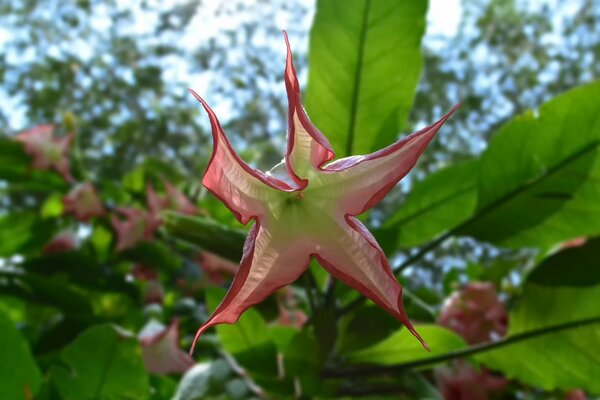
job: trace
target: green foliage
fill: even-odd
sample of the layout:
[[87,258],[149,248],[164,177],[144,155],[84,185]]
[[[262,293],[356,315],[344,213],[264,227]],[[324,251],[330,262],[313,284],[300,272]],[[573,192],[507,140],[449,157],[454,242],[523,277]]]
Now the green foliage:
[[306,105],[310,117],[317,127],[325,132],[339,158],[353,154],[367,154],[395,141],[398,133],[404,127],[420,75],[422,66],[420,44],[425,28],[426,0],[375,0],[317,1],[317,10],[311,33],[309,60],[310,69]]
[[99,325],[91,328],[80,334],[74,342],[62,351],[61,359],[65,366],[53,366],[50,371],[51,380],[65,400],[74,399],[143,399],[149,399],[148,375],[142,363],[140,347],[136,339],[126,332],[121,331],[110,325]]
[[458,350],[466,347],[464,340],[454,332],[436,325],[421,325],[416,328],[431,348],[431,352],[427,352],[418,342],[414,340],[412,334],[405,329],[401,329],[389,337],[377,343],[370,347],[348,354],[348,360],[355,363],[371,363],[387,365],[419,360],[451,351]]
[[19,331],[9,319],[0,311],[0,332],[2,332],[2,340],[0,340],[0,352],[2,355],[2,362],[0,365],[0,374],[3,382],[0,386],[0,398],[11,399],[27,399],[36,393],[42,381],[40,371],[30,351],[28,344]]
[[600,81],[570,91],[543,105],[536,117],[531,111],[519,117],[502,127],[482,157],[480,170],[477,214],[462,232],[486,240],[518,247],[525,246],[546,246],[581,235],[592,235],[598,232],[600,225],[600,211],[597,200],[600,193],[599,167],[600,126],[596,120],[600,107],[596,100],[600,95]]
[[[596,272],[589,272],[598,268],[598,240],[594,240],[579,248],[569,249],[550,258],[536,268],[524,286],[523,291],[510,315],[509,336],[535,329],[576,321],[600,317],[600,312],[597,305],[600,298],[600,281]],[[600,375],[600,350],[597,345],[600,334],[600,323],[557,333],[550,334],[478,356],[477,360],[493,369],[502,371],[507,376],[531,385],[540,387],[546,390],[559,389],[567,390],[578,386],[592,393],[600,393],[600,381],[589,378]]]
[[[520,1],[463,0],[463,15],[455,38],[424,37],[427,0],[318,0],[307,53],[300,45],[308,38],[308,6],[299,0],[272,7],[235,0],[215,14],[206,2],[140,2],[81,1],[70,4],[47,0],[37,2],[8,1],[0,6],[0,78],[3,101],[0,105],[0,197],[0,399],[107,399],[196,400],[276,398],[443,398],[437,369],[462,358],[512,380],[497,398],[563,398],[566,390],[579,388],[598,396],[600,273],[600,141],[599,104],[600,10],[591,0],[534,11]],[[200,180],[211,151],[206,120],[185,90],[192,85],[214,106],[234,146],[252,166],[268,169],[282,159],[275,133],[285,130],[285,98],[282,87],[283,46],[280,30],[289,19],[294,24],[287,27],[310,118],[331,142],[338,156],[367,153],[392,143],[402,132],[431,123],[458,101],[462,103],[405,181],[362,221],[372,230],[401,279],[407,313],[432,350],[428,352],[383,309],[363,300],[312,261],[307,285],[301,280],[244,313],[236,324],[216,326],[199,340],[191,369],[183,352],[189,349],[196,331],[222,299],[241,255],[246,233],[226,207],[201,187]],[[449,296],[478,281],[493,282],[509,314],[508,336],[472,346],[437,322]],[[34,168],[33,159],[10,135],[46,122],[55,124],[58,134],[76,133],[67,158],[74,181],[69,183],[57,173]],[[181,323],[170,357],[185,364],[168,376],[149,371],[144,351],[155,342],[134,337],[150,320]],[[112,221],[123,208],[134,208],[160,226],[125,249],[116,250],[121,234]],[[76,219],[62,199],[79,183],[92,184],[106,212],[87,220]],[[197,33],[197,19],[225,17],[225,31],[207,29],[192,46],[187,38]],[[170,184],[198,210],[188,213],[167,203],[176,200],[166,185]],[[149,184],[157,191],[158,206],[148,199]],[[72,233],[73,242],[54,242],[59,234]],[[584,246],[566,248],[564,242],[578,237]],[[223,257],[212,264],[204,255],[215,254]],[[308,59],[308,84],[303,84]]]
[[386,220],[382,227],[377,231],[376,235],[383,247],[391,250],[397,247],[410,247],[417,246],[432,239],[437,235],[455,227],[472,215],[477,201],[477,180],[479,172],[479,162],[475,160],[450,166],[430,175],[422,181],[417,183],[402,206]]

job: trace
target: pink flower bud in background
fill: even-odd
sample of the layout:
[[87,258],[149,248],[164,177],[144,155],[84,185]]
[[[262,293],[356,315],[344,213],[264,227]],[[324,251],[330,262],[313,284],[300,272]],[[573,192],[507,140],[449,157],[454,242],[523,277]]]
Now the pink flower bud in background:
[[436,382],[445,400],[485,400],[489,399],[491,394],[502,390],[509,382],[504,378],[491,375],[488,370],[477,370],[469,364],[463,361],[459,361],[449,366],[437,368],[434,373]]
[[103,216],[106,212],[105,208],[93,185],[90,183],[84,183],[76,186],[69,192],[67,196],[63,198],[64,213],[74,215],[76,219],[83,222],[87,222],[90,218]]
[[140,281],[144,282],[154,280],[158,280],[158,275],[156,271],[152,268],[141,264],[136,264],[133,268],[131,272],[134,278]]
[[459,291],[454,293],[446,301],[441,312],[438,323],[452,330],[460,335],[470,344],[475,344],[488,341],[505,335],[507,330],[508,315],[503,304],[499,299],[492,283],[481,282],[469,284]]
[[163,304],[164,298],[164,290],[162,284],[156,280],[149,280],[146,285],[144,291],[144,298],[143,300],[145,305],[154,304]]
[[142,210],[134,208],[120,208],[116,210],[126,218],[123,220],[119,219],[116,215],[112,215],[111,222],[117,235],[117,241],[116,250],[121,251],[132,248],[140,242],[146,240],[152,240],[155,233],[161,223],[154,215]]
[[60,137],[53,137],[54,125],[38,125],[15,136],[15,140],[22,142],[24,146],[24,151],[32,157],[32,168],[42,170],[54,170],[63,176],[68,182],[72,182],[72,177],[69,171],[69,166],[68,151],[71,143],[74,137],[73,133]]
[[44,246],[43,251],[45,255],[75,250],[78,246],[78,241],[77,237],[75,233],[70,231],[63,231],[54,236],[50,242]]
[[284,287],[277,292],[277,296],[279,312],[279,317],[277,321],[280,325],[291,326],[301,328],[308,319],[307,315],[298,307],[298,301],[293,289],[290,287]]
[[166,198],[169,209],[185,214],[192,215],[198,214],[198,210],[186,196],[182,192],[178,190],[169,182],[165,180],[164,184],[167,192],[167,198]]
[[184,194],[178,190],[168,181],[164,181],[163,183],[167,193],[165,197],[160,197],[155,191],[152,185],[148,185],[146,191],[148,209],[153,213],[157,214],[164,210],[172,210],[183,214],[194,215],[198,214],[198,210]]
[[586,395],[583,391],[579,389],[575,389],[570,391],[566,393],[563,399],[566,400],[587,400],[587,396]]
[[210,282],[216,285],[221,285],[232,278],[238,270],[238,264],[225,259],[213,253],[202,251],[195,260],[198,266],[207,276]]
[[180,349],[179,344],[179,322],[175,320],[167,327],[154,320],[146,324],[138,336],[141,344],[143,361],[148,371],[155,374],[183,373],[195,364],[194,360],[185,352]]

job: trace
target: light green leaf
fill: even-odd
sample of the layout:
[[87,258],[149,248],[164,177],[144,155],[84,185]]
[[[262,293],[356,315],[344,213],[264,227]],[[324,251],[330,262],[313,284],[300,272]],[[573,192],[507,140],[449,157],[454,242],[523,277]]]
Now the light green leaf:
[[[581,388],[591,393],[600,394],[600,324],[593,324],[542,336],[479,355],[476,359],[492,369],[501,371],[510,378],[547,390]],[[570,249],[552,257],[538,267],[524,286],[522,295],[509,315],[509,336],[554,325],[600,317],[600,280],[591,278],[585,286],[585,279],[591,269],[598,269],[600,260],[598,257],[589,258],[585,255],[597,251],[598,241],[588,243],[589,247]],[[564,283],[559,284],[562,276]]]
[[595,82],[567,92],[542,106],[538,115],[530,112],[514,119],[502,127],[482,157],[480,168],[477,216],[460,232],[485,240],[514,247],[531,246],[547,246],[581,235],[592,235],[600,232],[600,117],[600,82]]
[[385,365],[390,365],[423,359],[467,347],[463,339],[453,332],[445,328],[435,325],[418,325],[417,330],[430,347],[431,351],[427,352],[418,341],[416,341],[410,332],[406,329],[401,329],[386,339],[368,348],[352,353],[347,356],[348,360],[355,363],[365,363]]
[[478,161],[470,161],[448,167],[434,173],[415,185],[408,196],[405,203],[400,206],[398,210],[387,219],[381,228],[375,231],[378,241],[385,249],[393,250],[398,246],[405,248],[419,245],[432,239],[437,235],[455,227],[470,217],[474,212],[477,200]]
[[403,128],[412,103],[422,67],[420,44],[425,28],[426,0],[322,0],[317,2],[317,10],[310,36],[309,73],[306,106],[311,119],[330,141],[337,155],[364,154],[394,142]]
[[[259,312],[252,308],[250,308],[242,314],[238,321],[234,324],[220,324],[215,327],[217,334],[222,345],[225,350],[233,355],[240,364],[253,372],[262,373],[266,375],[275,375],[277,372],[277,349],[267,325]],[[214,310],[225,296],[225,290],[214,287],[209,287],[206,292],[206,297],[207,305],[210,310]]]
[[2,356],[2,361],[0,364],[0,375],[2,382],[0,385],[0,399],[28,399],[28,396],[35,394],[40,385],[42,380],[40,371],[32,356],[28,345],[12,321],[7,318],[4,314],[0,313],[0,331],[2,335],[0,342],[0,353]]
[[94,400],[98,399],[107,400],[140,400],[149,398],[148,375],[143,364],[139,342],[136,338],[119,331],[109,324],[95,326],[81,333],[74,342],[63,350],[61,358],[66,367],[56,365],[51,368],[50,377],[64,400]]

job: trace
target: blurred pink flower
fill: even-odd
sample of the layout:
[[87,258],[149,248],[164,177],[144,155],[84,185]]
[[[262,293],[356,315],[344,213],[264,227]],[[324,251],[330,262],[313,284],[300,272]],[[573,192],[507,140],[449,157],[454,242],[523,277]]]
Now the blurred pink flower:
[[284,287],[277,292],[278,296],[277,296],[279,312],[279,317],[277,321],[280,325],[292,326],[295,327],[300,328],[305,324],[308,319],[307,315],[300,309],[299,309],[296,295],[291,287]]
[[132,208],[123,207],[117,209],[117,212],[124,216],[124,220],[119,219],[116,215],[112,215],[111,222],[117,235],[117,241],[116,250],[121,251],[132,248],[140,242],[152,240],[156,231],[162,222],[153,215],[143,210]]
[[22,142],[24,146],[24,151],[32,157],[32,168],[42,170],[54,170],[63,176],[63,178],[69,182],[73,180],[69,170],[69,164],[68,151],[71,143],[74,138],[73,133],[60,137],[53,137],[54,125],[39,125],[23,132],[15,136],[15,140]]
[[159,281],[155,280],[149,280],[146,284],[144,290],[144,304],[148,305],[151,304],[163,304],[164,300],[164,289],[162,285]]
[[163,210],[172,210],[181,213],[191,215],[198,214],[198,210],[184,194],[178,190],[168,181],[162,181],[167,192],[165,197],[160,197],[155,191],[153,185],[147,185],[146,194],[147,192],[147,203],[150,211],[157,214]]
[[152,280],[158,280],[158,275],[154,268],[149,267],[141,264],[136,264],[131,271],[134,278],[140,281],[144,282]]
[[43,250],[43,254],[51,254],[70,251],[75,250],[78,246],[78,241],[77,237],[75,233],[71,231],[63,231],[54,236],[49,243],[45,245]]
[[560,246],[561,249],[584,246],[583,245],[586,243],[587,239],[586,237],[579,237],[562,243]]
[[180,349],[179,344],[179,324],[178,320],[174,320],[168,327],[165,327],[157,321],[151,320],[142,330],[138,336],[142,347],[142,356],[145,365],[148,371],[155,374],[183,373],[193,366],[195,362],[188,354]]
[[225,259],[211,252],[203,251],[196,257],[196,262],[200,269],[205,272],[210,282],[216,285],[221,285],[234,276],[238,268],[238,264]]
[[585,392],[580,389],[575,389],[566,393],[564,397],[564,400],[587,400],[587,396],[586,396]]
[[505,378],[492,375],[486,370],[482,370],[478,371],[469,364],[463,361],[458,361],[451,365],[438,368],[434,371],[435,381],[445,400],[485,400],[489,399],[491,394],[501,391],[509,383]]
[[503,304],[499,299],[493,285],[486,282],[470,283],[458,292],[453,293],[445,302],[439,318],[439,324],[448,328],[459,334],[470,344],[475,344],[488,341],[505,335],[507,330],[508,315]]
[[64,210],[65,214],[70,214],[74,215],[76,219],[83,222],[87,222],[90,218],[103,216],[106,212],[105,208],[93,185],[87,182],[75,186],[63,200]]

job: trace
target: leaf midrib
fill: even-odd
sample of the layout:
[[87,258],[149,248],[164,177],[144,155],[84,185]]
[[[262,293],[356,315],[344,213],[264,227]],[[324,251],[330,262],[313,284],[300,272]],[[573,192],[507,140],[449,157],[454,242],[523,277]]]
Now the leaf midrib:
[[355,73],[353,91],[351,100],[350,123],[348,130],[348,139],[346,149],[346,156],[351,155],[353,152],[354,139],[357,121],[358,99],[359,99],[362,75],[368,28],[368,23],[370,16],[371,4],[371,0],[366,0],[364,9],[362,15],[364,16],[360,34],[357,61],[357,65]]

